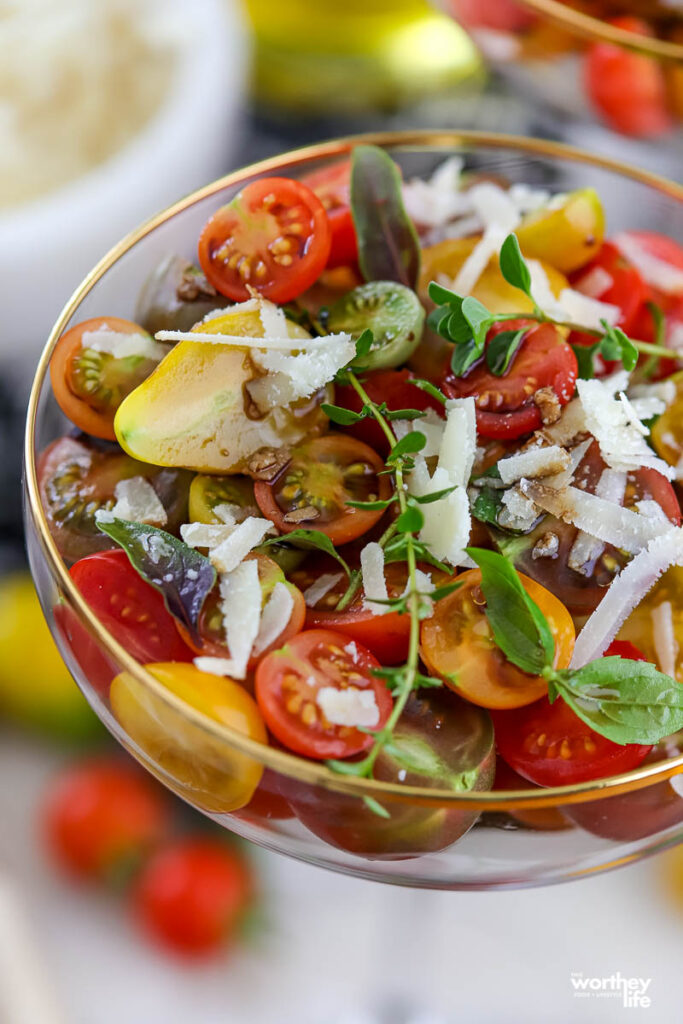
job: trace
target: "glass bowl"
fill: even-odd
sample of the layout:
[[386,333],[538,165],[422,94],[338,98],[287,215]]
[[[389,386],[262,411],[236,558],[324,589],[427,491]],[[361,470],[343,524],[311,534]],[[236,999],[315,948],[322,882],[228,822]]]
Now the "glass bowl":
[[[609,131],[611,153],[678,176],[683,116],[683,17],[671,7],[666,36],[658,37],[631,32],[606,20],[607,14],[600,15],[599,0],[468,0],[443,0],[442,5],[468,30],[491,65],[497,69],[512,90],[533,103],[537,110],[545,110],[551,134],[561,133],[561,137],[602,150],[600,134]],[[591,100],[587,86],[587,52],[598,43],[634,52],[657,63],[649,79],[651,87],[659,91],[664,118],[647,118],[647,127],[607,116]],[[617,12],[647,19],[657,6],[654,0],[641,0],[630,3],[606,0],[602,7],[612,15]]]
[[[25,451],[25,502],[28,555],[44,611],[66,663],[89,702],[113,735],[166,786],[219,824],[260,845],[311,863],[368,878],[407,885],[451,889],[485,889],[539,885],[583,876],[635,860],[683,840],[683,743],[658,754],[659,759],[623,776],[558,789],[512,788],[460,794],[340,776],[322,765],[249,740],[201,714],[170,693],[123,649],[94,617],[76,589],[52,539],[39,498],[36,468],[37,454],[68,427],[51,394],[48,369],[56,339],[73,323],[102,313],[133,318],[138,291],[147,274],[171,251],[193,259],[199,230],[209,215],[248,182],[270,173],[296,177],[344,156],[360,140],[383,146],[401,166],[405,177],[428,174],[449,155],[461,155],[470,169],[561,191],[590,183],[600,190],[611,226],[647,227],[683,237],[683,188],[650,174],[558,144],[509,136],[431,131],[383,134],[321,144],[277,157],[231,174],[175,204],[126,237],[92,271],[66,305],[49,338],[38,367],[29,404]],[[107,698],[107,681],[120,671],[128,672],[128,704],[117,720]],[[372,813],[361,799],[374,796],[392,815],[387,821]]]

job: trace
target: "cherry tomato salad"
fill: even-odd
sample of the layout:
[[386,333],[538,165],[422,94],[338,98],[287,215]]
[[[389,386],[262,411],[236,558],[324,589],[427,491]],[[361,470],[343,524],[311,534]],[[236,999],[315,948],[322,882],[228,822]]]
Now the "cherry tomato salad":
[[[607,236],[601,197],[589,187],[558,195],[472,173],[451,157],[426,180],[405,181],[389,156],[373,146],[357,146],[349,159],[302,179],[259,178],[212,215],[198,239],[198,267],[172,254],[142,285],[134,322],[105,314],[73,326],[59,339],[50,362],[54,396],[75,428],[41,453],[38,470],[43,507],[53,538],[86,602],[115,639],[182,701],[245,735],[348,775],[457,792],[494,789],[496,756],[521,786],[569,786],[635,769],[682,727],[683,537],[679,484],[683,463],[683,374],[679,370],[683,316],[683,247],[663,234],[624,230]],[[365,856],[407,856],[443,848],[458,839],[477,818],[470,813],[387,807],[371,797],[317,796],[250,763],[222,780],[214,807],[248,815],[251,803],[295,815],[322,838]],[[116,673],[82,627],[62,607],[57,621],[73,657],[135,741],[152,755],[163,747],[163,718],[152,714],[132,676]],[[184,749],[173,770],[191,772],[191,755]]]

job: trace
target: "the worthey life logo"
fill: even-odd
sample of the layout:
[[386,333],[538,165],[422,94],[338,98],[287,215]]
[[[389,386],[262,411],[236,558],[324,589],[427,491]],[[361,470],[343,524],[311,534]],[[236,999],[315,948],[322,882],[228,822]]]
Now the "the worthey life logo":
[[618,971],[608,976],[594,977],[586,975],[582,972],[572,972],[570,979],[574,996],[582,998],[621,998],[624,1007],[646,1009],[651,1006],[651,998],[649,991],[652,978],[626,977]]

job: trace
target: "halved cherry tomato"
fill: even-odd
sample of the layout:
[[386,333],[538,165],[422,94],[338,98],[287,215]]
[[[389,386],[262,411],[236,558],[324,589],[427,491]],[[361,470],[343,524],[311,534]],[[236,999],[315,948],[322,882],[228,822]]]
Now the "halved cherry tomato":
[[[389,410],[410,409],[425,411],[430,408],[444,416],[444,405],[411,382],[411,372],[405,368],[399,370],[379,370],[364,375],[363,387],[372,401],[379,403],[385,402]],[[369,445],[378,452],[387,452],[389,447],[387,439],[378,423],[373,418],[365,418],[359,422],[343,429],[348,433]],[[335,404],[359,413],[363,403],[354,388],[348,385],[337,385],[335,395]],[[415,425],[419,430],[419,421]]]
[[[262,607],[264,607],[278,582],[284,583],[294,602],[288,623],[279,635],[266,647],[258,651],[258,655],[252,655],[248,668],[253,668],[260,657],[283,645],[303,628],[306,615],[305,601],[299,588],[290,582],[286,581],[284,573],[274,560],[262,554],[251,553],[245,560],[257,560],[258,572],[262,595]],[[230,658],[230,652],[226,642],[224,618],[220,606],[222,598],[217,584],[206,597],[197,625],[198,638],[192,636],[183,624],[176,620],[176,625],[181,635],[188,645],[200,655],[222,658]]]
[[50,784],[43,810],[45,836],[50,852],[64,869],[80,878],[105,880],[113,883],[123,881],[161,839],[169,823],[169,806],[163,790],[131,761],[107,756],[81,762],[65,768]]
[[308,442],[292,450],[291,461],[273,482],[256,481],[254,489],[256,500],[262,513],[284,533],[301,528],[312,528],[324,533],[336,544],[344,544],[361,536],[377,523],[383,514],[383,510],[356,509],[347,505],[348,501],[366,501],[385,500],[390,496],[391,488],[388,476],[382,473],[385,465],[374,449],[352,438],[335,433]]
[[[173,616],[168,612],[161,593],[144,581],[131,564],[125,552],[119,549],[90,555],[77,562],[70,570],[70,575],[94,614],[113,636],[134,658],[142,663],[165,661],[190,662],[195,654],[181,639]],[[92,662],[91,644],[96,642],[83,630],[75,636],[74,655],[85,671]],[[97,678],[89,681],[102,692],[102,680]],[[107,674],[104,689],[108,688],[112,675]]]
[[[584,72],[586,89],[590,100],[611,127],[621,133],[638,137],[658,136],[670,130],[672,122],[668,109],[667,85],[663,69],[656,60],[624,49],[611,43],[600,43],[589,45],[586,55]],[[611,18],[608,23],[639,35],[652,35],[652,31],[646,23],[634,17]]]
[[[617,323],[627,334],[631,332],[632,327],[640,308],[647,297],[648,289],[640,273],[621,253],[617,247],[606,240],[595,259],[571,277],[572,287],[578,287],[581,291],[581,282],[594,272],[604,271],[612,281],[596,294],[590,296],[602,302],[618,306],[621,312]],[[594,345],[596,338],[573,331],[569,339],[572,344]]]
[[[557,831],[569,829],[572,825],[557,807],[529,808],[522,808],[512,807],[508,813],[516,821],[526,827],[539,831]],[[496,760],[494,791],[515,791],[539,788],[534,785],[530,787],[530,783],[511,768],[499,755]]]
[[[590,729],[560,697],[551,704],[546,697],[530,705],[513,710],[493,712],[498,752],[512,768],[526,779],[543,786],[560,786],[573,784],[627,772],[642,763],[652,748],[650,745],[628,744],[616,744]],[[626,657],[632,660],[647,660],[632,644],[615,643],[607,650],[606,655]]]
[[[486,603],[481,587],[481,571],[474,568],[458,576],[459,588],[436,603],[431,617],[423,621],[421,629],[421,655],[430,672],[468,700],[483,707],[498,709],[518,708],[532,703],[547,691],[546,679],[527,674],[511,663],[495,643],[486,612]],[[520,580],[528,594],[539,606],[546,618],[555,641],[554,667],[565,668],[570,662],[576,632],[569,612],[553,594],[527,577],[520,574]]]
[[176,953],[196,957],[214,953],[232,941],[253,894],[253,883],[247,863],[235,848],[208,836],[192,836],[176,840],[155,854],[142,869],[131,894],[134,912],[147,933],[163,947]]
[[[389,610],[385,615],[377,615],[363,607],[364,595],[362,587],[345,610],[337,611],[336,606],[347,588],[348,580],[343,574],[339,581],[316,605],[306,610],[306,628],[330,629],[343,634],[365,646],[385,665],[399,664],[406,660],[409,646],[410,616]],[[385,566],[385,575],[389,597],[396,598],[405,591],[407,580],[406,563],[390,563]],[[291,579],[304,589],[312,584],[321,574],[321,563],[317,558],[291,574]],[[330,572],[336,572],[335,567],[331,565]]]
[[232,812],[238,818],[261,826],[264,821],[281,820],[286,820],[294,817],[294,812],[282,791],[283,785],[283,778],[277,773],[270,769],[265,769],[261,780],[248,804],[240,810]]
[[369,691],[375,696],[367,716],[368,728],[381,729],[390,715],[393,701],[384,681],[371,673],[381,666],[371,652],[342,634],[327,630],[316,629],[301,632],[283,648],[268,655],[261,661],[256,671],[255,692],[259,707],[268,728],[283,745],[298,754],[319,760],[347,757],[360,753],[372,746],[373,736],[368,732],[362,732],[353,725],[336,724],[327,718],[317,700],[322,690],[330,688],[358,696]]
[[[548,514],[516,549],[513,557],[516,568],[555,593],[571,612],[578,615],[590,613],[598,605],[615,576],[629,560],[628,554],[611,545],[606,545],[597,559],[582,566],[580,571],[569,567],[570,554],[579,532],[576,528]],[[623,505],[633,509],[640,500],[652,500],[659,504],[667,518],[675,525],[681,525],[681,511],[674,489],[664,476],[651,469],[641,469],[628,475]],[[606,465],[600,454],[598,443],[593,441],[575,474],[574,485],[593,494]],[[538,541],[549,533],[557,536],[559,544],[556,555],[552,557],[534,557],[534,550]]]
[[483,359],[474,365],[464,377],[456,377],[448,364],[440,387],[449,398],[475,397],[477,429],[479,434],[486,438],[513,439],[537,429],[542,425],[541,411],[534,401],[535,392],[543,388],[551,388],[562,406],[573,396],[578,370],[575,354],[553,325],[545,324],[537,326],[525,321],[506,321],[498,324],[488,332],[487,345],[501,330],[516,330],[529,324],[529,329],[506,374],[500,377],[493,375]]
[[109,316],[89,319],[72,327],[61,336],[50,360],[50,374],[54,395],[64,414],[80,429],[91,435],[108,440],[116,440],[113,424],[115,414],[123,399],[151,374],[160,360],[140,355],[132,355],[121,358],[88,347],[83,340],[85,334],[108,329],[115,334],[142,335],[152,343],[152,337],[135,323],[116,317]]
[[275,303],[288,302],[301,294],[316,281],[326,264],[330,253],[331,232],[324,206],[309,187],[292,179],[273,177],[251,182],[227,205],[218,210],[206,223],[199,238],[199,260],[206,277],[218,291],[236,301],[249,299],[248,285]]
[[97,527],[96,514],[100,509],[110,510],[114,506],[116,485],[122,480],[142,475],[153,486],[165,509],[168,520],[164,528],[173,534],[187,518],[188,496],[191,474],[184,470],[170,469],[139,462],[122,452],[118,446],[81,435],[61,437],[50,444],[40,455],[37,466],[38,482],[43,507],[50,530],[61,555],[69,563],[95,552],[112,548],[115,544]]
[[306,175],[302,180],[317,196],[326,210],[331,232],[331,248],[327,263],[328,269],[356,264],[358,254],[357,239],[350,206],[350,190],[351,160],[346,160]]

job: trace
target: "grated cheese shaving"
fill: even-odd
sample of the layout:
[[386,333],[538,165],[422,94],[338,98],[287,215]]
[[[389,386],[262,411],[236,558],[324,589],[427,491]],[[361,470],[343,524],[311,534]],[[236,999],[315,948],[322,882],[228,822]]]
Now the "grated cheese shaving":
[[327,573],[322,575],[302,592],[307,607],[315,608],[319,602],[336,586],[343,577],[343,573]]
[[502,498],[502,507],[498,516],[499,526],[506,528],[526,532],[530,530],[541,513],[535,503],[528,498],[515,486],[506,491]]
[[388,600],[388,593],[384,570],[384,552],[380,545],[374,542],[370,542],[364,546],[360,554],[360,561],[364,596],[363,607],[374,614],[383,615],[391,610],[388,606],[377,602]]
[[265,299],[259,298],[259,314],[264,332],[265,338],[276,338],[288,335],[288,330],[286,317],[284,312],[280,307]]
[[195,548],[212,548],[216,547],[229,537],[233,529],[233,524],[206,524],[195,522],[187,524],[181,524],[180,531],[182,540],[189,546]]
[[253,654],[258,655],[271,646],[284,631],[288,624],[294,607],[294,599],[290,590],[284,582],[278,581],[275,585],[261,614],[261,620],[259,630],[253,646]]
[[486,228],[483,235],[465,261],[450,285],[453,291],[464,296],[470,295],[493,256],[498,254],[503,243],[509,232],[499,226],[494,225]]
[[259,633],[262,596],[258,573],[258,563],[254,560],[242,562],[231,572],[221,575],[219,584],[221,600],[220,608],[223,618],[227,645],[231,656],[229,660],[229,674],[238,679],[244,679],[254,643]]
[[272,351],[251,350],[252,361],[267,374],[250,382],[247,386],[250,396],[263,413],[275,407],[288,405],[300,398],[309,397],[332,380],[337,372],[351,361],[355,354],[355,344],[348,333],[330,334],[321,340],[327,344],[314,352],[304,351],[295,354]]
[[605,268],[596,265],[579,279],[576,285],[576,290],[589,297],[594,299],[598,299],[614,286],[614,279]]
[[114,494],[117,501],[111,510],[111,516],[128,521],[153,524],[157,526],[163,526],[167,524],[167,515],[164,506],[153,487],[143,476],[138,476],[121,480],[116,484]]
[[619,233],[612,240],[623,256],[632,263],[648,284],[655,286],[661,291],[669,294],[678,295],[683,294],[683,269],[668,263],[652,255],[645,247],[638,238],[628,233]]
[[271,520],[255,517],[249,517],[232,529],[229,535],[216,546],[210,549],[209,558],[219,573],[229,573],[236,569],[250,551],[260,543],[273,526]]
[[374,691],[370,688],[362,690],[352,686],[342,690],[332,686],[327,686],[319,689],[316,695],[316,701],[326,719],[333,724],[354,728],[358,727],[372,728],[379,723],[380,714]]
[[[605,543],[590,534],[580,530],[577,535],[570,551],[567,562],[570,568],[587,576],[592,575],[595,563],[602,554],[605,548]],[[606,468],[602,473],[595,488],[596,497],[622,506],[627,482],[627,473]]]
[[677,678],[676,671],[679,648],[676,638],[673,617],[673,609],[670,601],[663,601],[652,610],[651,615],[653,626],[653,641],[658,664],[661,671],[673,678]]
[[403,185],[403,199],[406,210],[411,219],[417,223],[426,227],[438,227],[465,213],[469,208],[469,201],[466,194],[460,191],[461,176],[465,161],[458,157],[451,157],[438,166],[429,180],[413,179]]
[[81,337],[81,346],[94,351],[111,355],[114,359],[122,359],[132,357],[140,357],[157,362],[161,361],[170,350],[168,345],[160,344],[144,333],[133,333],[117,332],[104,323],[96,331],[84,331]]
[[506,484],[511,484],[523,478],[536,478],[555,474],[567,470],[570,464],[570,456],[564,449],[558,446],[549,446],[531,448],[500,460],[497,464],[501,479]]
[[570,668],[578,668],[602,656],[633,609],[639,604],[665,571],[673,565],[683,565],[683,529],[671,528],[653,539],[644,549],[631,560],[613,581],[599,605],[589,618],[577,638],[571,662]]
[[402,420],[396,420],[391,424],[398,440],[413,430],[422,433],[426,440],[425,446],[420,453],[425,459],[438,455],[443,437],[445,424],[444,420],[435,410],[430,408],[426,412],[425,416],[416,421]]

